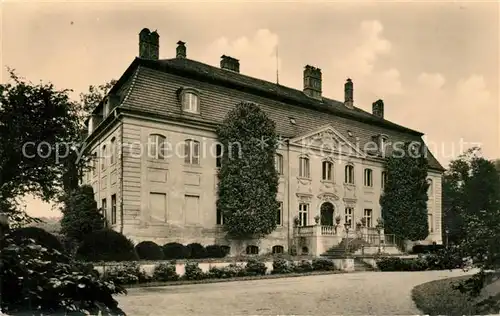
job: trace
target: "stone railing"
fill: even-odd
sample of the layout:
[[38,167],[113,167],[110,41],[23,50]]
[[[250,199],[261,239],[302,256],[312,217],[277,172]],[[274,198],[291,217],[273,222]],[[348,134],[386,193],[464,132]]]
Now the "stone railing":
[[323,225],[322,227],[321,225],[321,235],[324,236],[329,236],[336,235],[336,231],[335,226],[327,226]]
[[314,232],[314,227],[316,226],[299,226],[298,229],[298,235],[301,236],[313,236]]

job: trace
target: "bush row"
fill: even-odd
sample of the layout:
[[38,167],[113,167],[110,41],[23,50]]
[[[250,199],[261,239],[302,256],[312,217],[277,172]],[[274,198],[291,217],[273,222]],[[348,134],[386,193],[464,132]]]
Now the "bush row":
[[[175,262],[170,262],[157,264],[154,268],[151,276],[147,275],[140,267],[139,263],[133,262],[111,268],[104,273],[103,279],[107,281],[112,281],[116,284],[123,285],[151,282],[160,282],[186,280],[221,279],[265,275],[267,270],[265,263],[255,258],[251,258],[243,265],[232,263],[224,267],[212,267],[206,272],[202,271],[197,262],[188,261],[185,266],[185,274],[181,277],[176,272]],[[313,259],[312,263],[306,260],[297,263],[281,258],[276,258],[273,262],[273,269],[270,274],[305,273],[315,271],[335,271],[333,261],[321,258]]]
[[376,264],[381,271],[414,271],[437,270],[444,270],[462,268],[464,267],[464,263],[462,257],[450,251],[442,250],[436,253],[420,255],[418,258],[410,258],[410,259],[394,257],[390,257],[379,259]]
[[[137,260],[190,259],[215,258],[224,258],[229,252],[229,246],[211,245],[205,247],[198,243],[192,243],[185,246],[179,243],[170,243],[160,246],[151,241],[146,241],[139,243],[135,248],[133,242],[120,233],[109,229],[103,229],[89,234],[85,237],[81,244],[77,246],[75,255],[78,260],[97,262],[100,261],[133,261]],[[58,237],[38,227],[25,227],[11,231],[10,236],[17,241],[19,241],[25,238],[32,239],[38,244],[46,248],[64,252],[65,248]],[[68,247],[72,247],[76,246],[68,242]]]
[[445,246],[444,245],[432,244],[430,245],[414,245],[412,248],[412,249],[411,253],[416,254],[433,253],[437,253],[445,248]]

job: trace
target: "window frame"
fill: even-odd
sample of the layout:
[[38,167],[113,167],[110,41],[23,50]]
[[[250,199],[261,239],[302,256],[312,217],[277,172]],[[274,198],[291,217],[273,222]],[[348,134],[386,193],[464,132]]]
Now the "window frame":
[[310,179],[310,161],[309,157],[304,156],[300,156],[302,157],[299,157],[299,177],[301,178]]
[[373,224],[373,209],[364,209],[363,218],[365,218],[366,227],[371,228]]
[[[184,164],[189,165],[200,165],[200,142],[194,139],[186,139],[184,142]],[[197,152],[197,156],[191,154],[195,152],[195,147]]]
[[223,226],[224,224],[224,215],[221,209],[220,208],[216,208],[216,225],[219,226]]
[[[333,162],[332,162],[329,160],[323,160],[322,163],[322,181],[334,182],[333,181],[334,178],[333,173]],[[325,176],[326,173],[326,178]]]
[[281,227],[282,225],[283,227],[283,202],[281,201],[277,202],[279,203],[276,216],[277,222],[277,226]]
[[116,194],[113,194],[111,197],[111,224],[114,225],[117,223],[117,207]]
[[100,165],[101,171],[102,171],[106,169],[106,162],[107,150],[107,146],[105,145],[103,145],[101,149],[101,167]]
[[364,186],[367,187],[373,187],[373,170],[369,168],[365,168],[364,171]]
[[277,172],[277,174],[281,176],[282,175],[284,174],[283,161],[283,155],[279,154],[281,153],[276,153],[275,156],[275,168]]
[[163,135],[158,133],[152,133],[148,135],[148,157],[149,159],[160,160],[164,160],[166,159],[165,148],[167,142],[167,138]]
[[185,112],[195,114],[200,114],[200,96],[199,92],[194,89],[190,88],[186,88],[182,90],[180,101],[181,101],[181,107],[183,112]]
[[116,162],[116,156],[117,152],[116,143],[116,137],[112,137],[110,141],[110,165],[114,165]]
[[381,174],[381,188],[384,189],[385,189],[385,187],[387,183],[387,173],[386,171],[382,171]]
[[347,206],[349,207],[345,207],[344,214],[344,223],[349,223],[349,228],[353,228],[354,220],[354,209],[355,208]]
[[308,223],[309,211],[309,203],[299,203],[299,209],[298,213],[299,219],[299,226],[304,227],[305,225],[306,227]]
[[354,165],[350,164],[347,164],[345,167],[345,176],[344,183],[353,185],[355,184],[355,180]]

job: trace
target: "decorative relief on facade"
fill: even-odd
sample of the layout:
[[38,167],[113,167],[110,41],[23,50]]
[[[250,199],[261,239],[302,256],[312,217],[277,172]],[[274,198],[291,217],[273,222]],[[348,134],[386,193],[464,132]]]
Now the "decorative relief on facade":
[[298,192],[309,193],[309,194],[312,193],[311,180],[309,179],[301,178],[297,178],[297,190]]
[[200,175],[196,173],[186,172],[184,174],[184,181],[185,185],[190,185],[199,186],[200,184]]
[[334,202],[339,200],[339,198],[337,195],[330,193],[322,193],[317,196],[319,200],[320,200],[323,202],[329,202],[334,203]]
[[299,203],[310,203],[312,200],[313,195],[311,194],[305,194],[297,193],[296,195],[299,201]]
[[344,184],[344,198],[351,199],[356,199],[356,188],[354,185],[348,184]]

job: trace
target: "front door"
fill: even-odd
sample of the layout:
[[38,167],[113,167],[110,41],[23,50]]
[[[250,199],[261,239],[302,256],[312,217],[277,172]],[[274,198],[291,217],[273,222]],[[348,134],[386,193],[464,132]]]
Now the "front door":
[[326,202],[321,205],[320,214],[321,212],[321,225],[328,226],[333,226],[334,224],[334,208],[333,204],[329,202]]

